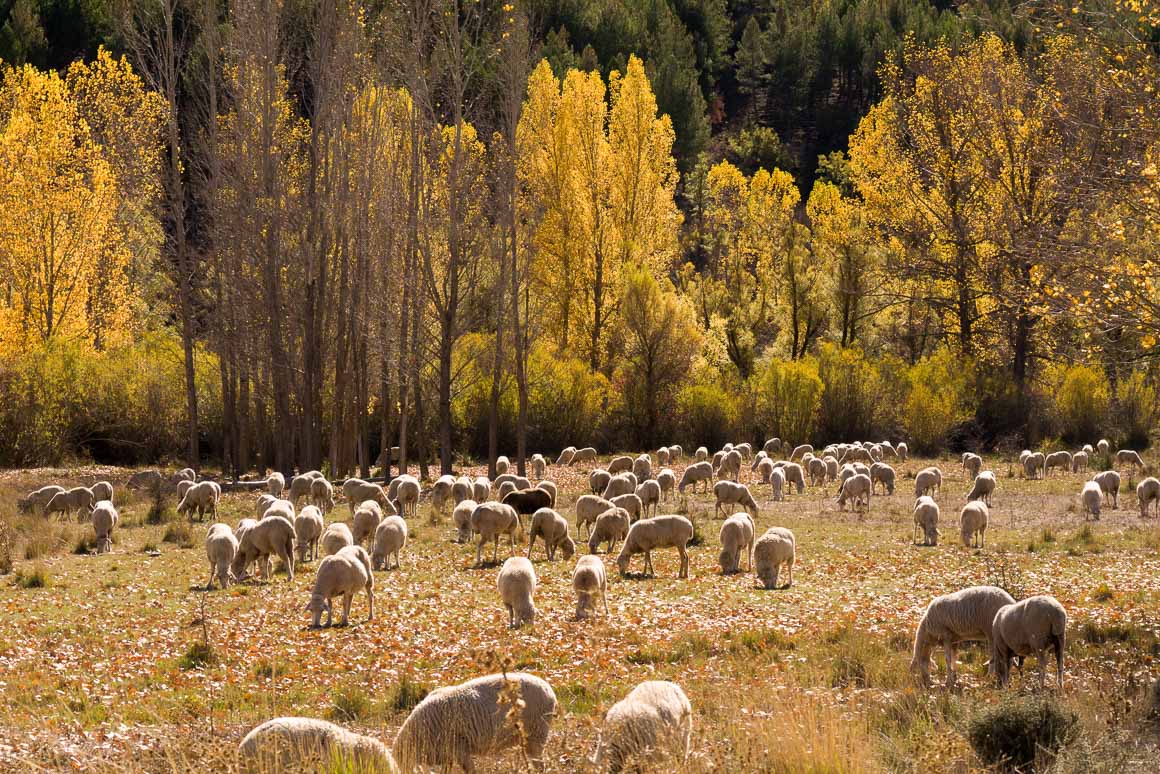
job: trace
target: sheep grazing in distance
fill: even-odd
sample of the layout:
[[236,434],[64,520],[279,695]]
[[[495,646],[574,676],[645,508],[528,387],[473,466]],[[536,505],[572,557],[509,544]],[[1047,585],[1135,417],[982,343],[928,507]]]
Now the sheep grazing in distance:
[[588,545],[589,551],[593,554],[597,553],[601,542],[607,542],[607,552],[612,553],[618,540],[625,538],[630,528],[632,521],[630,514],[626,509],[615,505],[598,516],[589,536]]
[[719,563],[723,574],[737,573],[741,571],[741,559],[743,555],[747,563],[746,571],[752,570],[752,555],[755,529],[753,521],[748,513],[740,512],[734,514],[723,522],[719,537],[722,545],[722,549],[719,555]]
[[716,500],[715,509],[715,517],[725,518],[725,506],[739,505],[745,508],[755,520],[758,515],[758,506],[749,489],[746,485],[728,481],[720,481],[715,484],[713,489]]
[[540,454],[538,453],[533,455],[530,461],[533,477],[537,479],[543,479],[546,473],[547,463],[546,459]]
[[576,620],[583,620],[588,617],[589,611],[594,605],[593,601],[596,594],[600,595],[604,607],[606,618],[609,614],[606,595],[607,581],[604,565],[598,556],[588,554],[579,559],[574,569],[572,582],[577,601]]
[[1118,472],[1110,470],[1093,475],[1092,480],[1098,483],[1105,497],[1111,499],[1113,510],[1118,509],[1118,495],[1121,482],[1121,478]]
[[615,704],[606,713],[592,762],[601,769],[619,773],[631,763],[648,763],[650,769],[663,763],[665,769],[676,770],[686,763],[689,755],[693,722],[691,704],[682,689],[674,683],[667,681],[646,681],[636,686],[626,697]]
[[651,479],[642,482],[637,486],[635,496],[639,498],[642,506],[641,515],[648,516],[651,507],[652,515],[657,515],[658,506],[661,499],[661,487],[659,481]]
[[626,472],[632,472],[633,468],[633,458],[629,455],[619,455],[611,459],[607,467],[609,474],[613,476]]
[[881,485],[885,495],[892,495],[894,491],[896,479],[896,471],[889,465],[882,462],[875,462],[870,468],[870,475],[873,493],[877,486]]
[[652,549],[668,547],[675,547],[680,555],[680,568],[678,577],[683,579],[688,577],[689,563],[687,544],[692,539],[694,531],[692,523],[685,517],[678,515],[664,515],[638,521],[630,527],[617,559],[618,568],[621,575],[627,574],[631,556],[644,553],[644,572],[648,575],[654,574],[651,558]]
[[1145,465],[1139,453],[1133,450],[1127,449],[1117,450],[1115,457],[1115,466],[1120,467],[1126,465],[1132,465],[1141,472],[1145,470]]
[[[176,493],[179,504],[192,486],[194,486],[195,482],[187,480],[179,480],[176,485]],[[273,496],[267,495],[265,495],[271,497]]]
[[549,507],[555,508],[558,494],[557,486],[554,481],[542,480],[537,483],[535,488],[540,489],[546,492],[550,495],[550,502]]
[[470,525],[473,532],[479,535],[476,556],[476,566],[482,566],[482,548],[489,540],[494,542],[493,562],[498,562],[498,546],[500,534],[509,534],[511,552],[514,556],[517,534],[521,528],[519,516],[513,506],[493,501],[489,501],[477,505],[470,518]]
[[673,494],[676,484],[676,478],[674,472],[668,468],[663,468],[657,475],[656,480],[660,493],[660,501],[667,501]]
[[916,476],[915,481],[915,498],[925,495],[934,496],[941,488],[942,475],[940,470],[936,467],[932,466],[920,470]]
[[332,762],[341,761],[343,766],[355,771],[381,771],[396,774],[399,770],[389,749],[376,739],[349,731],[328,721],[301,717],[280,717],[263,723],[251,730],[238,746],[238,757],[253,764],[259,771],[302,770],[327,770]]
[[407,517],[413,517],[417,515],[421,489],[420,482],[411,475],[401,475],[392,481],[390,486],[394,491],[388,493],[389,499],[398,501],[400,516]]
[[908,459],[908,445],[903,442],[896,445],[896,451],[900,460],[905,461]]
[[1149,477],[1139,482],[1136,488],[1136,492],[1139,505],[1141,518],[1147,518],[1150,507],[1150,504],[1155,504],[1156,515],[1160,517],[1160,480],[1154,477]]
[[784,588],[791,588],[793,566],[796,560],[796,542],[794,534],[788,528],[772,527],[755,541],[753,551],[753,563],[756,579],[765,590],[776,589],[781,566],[785,565],[787,573],[787,582]]
[[1081,506],[1085,515],[1085,520],[1090,516],[1098,521],[1100,517],[1100,513],[1102,502],[1102,492],[1099,484],[1094,481],[1089,481],[1084,484],[1080,494]]
[[293,519],[299,562],[311,561],[317,558],[318,552],[318,546],[324,527],[324,520],[320,511],[314,506],[306,506]]
[[1015,601],[1009,593],[995,586],[974,586],[934,598],[928,605],[916,629],[910,668],[919,678],[923,686],[929,688],[932,651],[942,645],[946,666],[946,688],[951,688],[956,681],[955,669],[957,646],[969,641],[982,641],[991,647],[992,625],[996,612],[1001,608]]
[[551,493],[544,489],[536,488],[529,488],[512,492],[500,499],[502,503],[513,508],[518,515],[532,515],[539,509],[552,507],[554,498]]
[[837,500],[840,510],[844,511],[846,502],[851,501],[853,510],[857,510],[859,504],[863,504],[865,512],[869,511],[872,492],[872,485],[870,477],[864,474],[856,474],[846,479],[842,486]]
[[565,465],[571,465],[576,449],[574,446],[569,446],[562,450],[555,463],[556,466]]
[[262,578],[268,581],[272,579],[272,556],[276,554],[285,566],[290,581],[294,579],[294,553],[295,533],[293,525],[282,516],[276,516],[258,522],[239,536],[239,546],[231,569],[238,580],[245,578],[244,569],[254,562],[260,562],[259,566],[263,569]]
[[594,463],[597,458],[597,450],[593,447],[584,447],[575,451],[568,465],[570,466],[579,463]]
[[534,569],[530,561],[522,556],[512,556],[505,561],[498,575],[497,586],[502,601],[509,615],[509,626],[514,629],[526,624],[534,624],[536,612],[533,600],[537,581]]
[[[295,516],[295,510],[293,505],[290,501],[277,499],[273,499],[261,514],[261,518],[268,518],[277,515],[282,516],[292,523]],[[273,497],[269,495],[263,495],[263,497]]]
[[44,508],[44,514],[46,518],[56,513],[63,513],[67,516],[74,513],[80,516],[91,512],[95,502],[92,491],[85,487],[74,487],[74,488],[55,493],[48,501]]
[[600,468],[595,468],[589,474],[589,483],[592,494],[597,495],[602,495],[612,476],[608,471]]
[[452,487],[451,496],[453,505],[456,506],[465,500],[473,498],[473,484],[472,480],[464,476],[460,476],[455,481]]
[[780,468],[787,485],[793,485],[796,489],[797,494],[802,494],[805,488],[805,480],[802,467],[799,463],[789,462]]
[[491,481],[485,476],[475,477],[472,483],[472,491],[469,498],[481,502],[485,501],[490,498],[491,486]]
[[669,449],[666,447],[660,447],[656,453],[658,465],[665,466],[669,465],[671,462]]
[[109,553],[112,549],[112,533],[119,520],[119,514],[111,501],[103,500],[96,503],[90,515],[90,519],[95,532],[95,547],[97,553]]
[[344,497],[351,505],[352,511],[356,504],[368,501],[373,501],[384,507],[389,501],[386,493],[381,485],[364,481],[357,478],[348,478],[343,483],[341,489]]
[[1086,444],[1082,447],[1082,451],[1083,451],[1090,456],[1095,454],[1092,444]]
[[456,482],[455,476],[447,475],[441,475],[432,485],[430,489],[430,503],[434,512],[440,515],[445,515],[449,507],[453,507],[453,488]]
[[383,518],[383,514],[377,503],[373,501],[365,501],[355,508],[352,516],[351,529],[354,544],[361,545],[366,541],[373,539],[375,532]]
[[1097,449],[1101,455],[1105,455],[1109,454],[1110,450],[1110,442],[1106,439],[1100,439],[1097,443]]
[[714,475],[712,463],[702,460],[688,466],[684,471],[678,485],[678,492],[683,495],[687,486],[692,486],[694,494],[697,492],[697,483],[701,482],[705,482],[705,491],[707,492],[709,488],[709,482],[712,481]]
[[615,475],[610,479],[602,494],[605,499],[611,500],[615,497],[626,494],[634,494],[638,482],[635,475],[630,472]]
[[785,475],[783,470],[775,468],[769,472],[769,482],[771,489],[771,496],[774,501],[784,501],[784,495]]
[[570,536],[568,524],[565,518],[551,508],[541,508],[533,514],[529,528],[529,543],[527,557],[531,559],[534,546],[537,537],[542,537],[545,545],[547,557],[550,561],[555,559],[556,550],[560,548],[564,561],[569,559],[575,554],[575,543]]
[[330,524],[326,527],[320,539],[321,552],[324,557],[335,554],[344,547],[354,545],[352,533],[347,525],[340,522]]
[[643,504],[640,497],[633,493],[613,497],[610,501],[616,507],[624,510],[629,515],[630,523],[634,522],[642,517],[643,509]]
[[764,441],[762,449],[765,453],[772,456],[780,453],[782,448],[782,442],[780,438],[776,437]]
[[501,455],[495,459],[495,469],[497,476],[507,474],[511,467],[510,459],[507,456]]
[[1044,469],[1046,462],[1045,456],[1041,453],[1036,452],[1028,455],[1023,461],[1024,476],[1028,479],[1042,478],[1045,474]]
[[1022,467],[1026,462],[1026,461],[1032,454],[1031,450],[1025,449],[1020,452],[1019,459],[1019,463]]
[[170,478],[171,483],[175,484],[180,481],[185,480],[193,482],[197,482],[197,474],[195,470],[187,467],[177,471]]
[[47,485],[29,493],[26,497],[17,500],[18,511],[21,513],[40,512],[44,512],[47,505],[56,495],[64,493],[66,491],[63,487],[56,485]]
[[678,444],[671,444],[668,448],[671,463],[675,463],[680,462],[684,454],[683,447]]
[[1073,473],[1080,472],[1086,472],[1089,461],[1089,453],[1085,451],[1080,451],[1072,454],[1072,467],[1071,469]]
[[[406,545],[408,536],[408,528],[405,520],[395,514],[387,517],[377,525],[374,535],[373,550],[371,556],[373,569],[378,570],[400,569],[401,565],[401,552]],[[392,566],[391,562],[392,556],[394,561]]]
[[819,487],[824,485],[828,471],[825,461],[821,458],[813,457],[808,461],[807,470],[811,486]]
[[1064,652],[1066,644],[1067,615],[1065,609],[1054,597],[1047,595],[1037,595],[1000,608],[995,614],[992,627],[991,665],[1000,686],[1005,686],[1009,682],[1011,658],[1024,657],[1035,654],[1039,663],[1039,689],[1044,689],[1046,673],[1046,651],[1049,647],[1054,650],[1057,673],[1057,686],[1062,691],[1064,679]]
[[94,502],[107,501],[112,502],[114,493],[112,484],[107,481],[98,481],[89,487],[93,494]]
[[210,575],[206,587],[207,591],[213,589],[215,578],[222,589],[226,589],[234,577],[230,569],[238,547],[238,541],[229,525],[219,522],[210,526],[205,543],[205,547],[210,569]]
[[333,598],[343,595],[343,615],[339,626],[348,626],[350,610],[354,595],[360,590],[365,590],[368,598],[368,621],[372,621],[374,612],[374,579],[370,557],[362,546],[347,546],[335,554],[325,557],[319,565],[307,610],[312,613],[312,628],[319,628],[323,611],[327,615],[326,627],[332,626]]
[[310,491],[310,502],[321,510],[325,514],[332,510],[335,504],[333,487],[329,481],[322,477],[318,477],[311,480]]
[[977,454],[969,452],[964,452],[962,456],[962,467],[966,474],[972,479],[977,475],[982,465],[982,458]]
[[801,444],[793,449],[788,460],[796,462],[800,460],[805,454],[814,452],[814,447],[810,444]]
[[922,546],[937,546],[939,532],[937,528],[940,513],[940,509],[937,503],[933,498],[923,495],[915,501],[913,513],[914,519],[914,535],[913,542],[917,544],[920,531],[922,535]]
[[576,502],[575,509],[576,513],[577,539],[581,537],[580,530],[582,526],[586,526],[589,532],[600,514],[615,506],[612,502],[596,495],[582,495]]
[[299,500],[305,497],[309,499],[311,495],[311,483],[317,477],[321,477],[320,473],[316,471],[310,471],[293,477],[290,482],[290,490],[289,499],[297,506]]
[[507,483],[511,483],[516,490],[532,489],[532,485],[529,479],[514,473],[509,472],[504,474],[498,475],[494,481],[493,486],[500,487]]
[[960,535],[964,546],[969,548],[974,547],[985,548],[985,532],[988,526],[989,510],[985,503],[978,501],[973,501],[966,504],[962,509],[960,515]]
[[971,501],[980,500],[990,507],[991,499],[997,485],[997,481],[993,472],[989,471],[981,471],[975,478],[972,487],[966,495],[966,500]]
[[719,478],[728,479],[735,482],[739,481],[741,467],[742,465],[742,455],[738,450],[733,449],[723,455],[716,472]]
[[[455,686],[438,688],[427,695],[410,713],[396,736],[392,751],[402,772],[436,768],[446,771],[457,765],[466,772],[476,772],[474,759],[522,746],[524,753],[538,769],[542,767],[542,754],[550,733],[550,725],[557,712],[557,699],[550,685],[540,678],[525,672],[486,675]],[[514,723],[512,713],[519,715],[520,723]]]
[[694,457],[696,462],[700,462],[707,461],[709,457],[708,449],[702,445],[695,450]]
[[200,521],[207,512],[213,517],[217,517],[217,506],[221,492],[220,487],[216,482],[204,481],[191,485],[176,509],[179,515],[187,515],[192,519],[192,513],[196,509]]
[[286,485],[285,476],[281,473],[276,471],[269,474],[266,479],[266,485],[268,493],[279,499]]
[[467,499],[457,504],[452,513],[452,520],[457,530],[455,541],[457,543],[465,543],[470,540],[472,533],[470,525],[470,518],[471,514],[478,505],[477,501],[471,499]]
[[1057,469],[1061,471],[1065,474],[1071,470],[1073,459],[1071,453],[1066,451],[1057,451],[1046,455],[1044,462],[1044,477],[1047,477],[1052,469]]
[[631,472],[636,476],[638,482],[642,482],[652,477],[652,462],[651,457],[647,454],[640,454],[633,462],[632,468]]

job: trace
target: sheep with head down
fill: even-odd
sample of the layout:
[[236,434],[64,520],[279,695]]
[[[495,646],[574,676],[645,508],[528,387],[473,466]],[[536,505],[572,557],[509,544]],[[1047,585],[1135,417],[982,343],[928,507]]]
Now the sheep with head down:
[[268,475],[266,481],[267,492],[275,497],[280,497],[286,485],[285,477],[282,473],[275,471]]
[[937,546],[939,533],[937,526],[940,514],[940,509],[937,503],[930,497],[925,495],[916,499],[913,510],[914,524],[914,531],[913,542],[917,544],[921,532],[923,546]]
[[577,538],[581,538],[580,527],[586,527],[590,533],[592,527],[600,514],[615,506],[611,501],[596,495],[582,495],[576,502],[575,507],[577,534]]
[[537,583],[536,574],[530,560],[522,556],[514,556],[505,560],[497,579],[497,586],[502,601],[509,615],[509,625],[513,630],[525,624],[534,624],[536,609],[534,603],[534,595]]
[[695,495],[697,491],[697,484],[704,481],[706,493],[709,488],[709,482],[711,482],[714,476],[713,465],[707,461],[700,461],[686,467],[678,485],[678,492],[683,495],[686,487],[691,486]]
[[383,518],[383,512],[375,501],[365,501],[355,508],[352,517],[352,536],[355,544],[360,545],[373,539],[376,530]]
[[980,500],[989,506],[991,505],[991,499],[997,485],[997,481],[993,472],[989,471],[982,471],[976,476],[971,489],[967,492],[966,499],[969,501]]
[[660,493],[660,501],[666,501],[672,497],[676,484],[676,478],[674,472],[668,468],[663,468],[657,475],[656,480]]
[[1156,505],[1155,510],[1160,517],[1160,480],[1154,477],[1149,477],[1141,481],[1137,484],[1136,491],[1140,512],[1141,518],[1147,518],[1152,503]]
[[626,494],[634,494],[638,483],[635,475],[630,472],[613,475],[609,481],[602,495],[605,499],[612,500],[614,497]]
[[470,523],[470,518],[472,513],[478,504],[474,499],[467,499],[457,504],[452,513],[452,521],[456,528],[455,543],[465,543],[469,541],[472,535]]
[[119,520],[119,514],[111,501],[103,500],[96,503],[90,515],[91,522],[94,529],[96,549],[97,553],[109,553],[112,549],[112,533]]
[[960,511],[960,535],[964,546],[969,548],[974,547],[985,548],[985,534],[989,519],[989,509],[983,501],[970,501]]
[[752,555],[754,540],[754,523],[749,514],[744,512],[740,512],[732,515],[723,522],[720,534],[722,549],[719,555],[719,562],[723,574],[727,574],[741,572],[741,560],[743,556],[747,565],[746,571],[752,570]]
[[845,510],[846,501],[850,501],[853,509],[858,511],[858,506],[862,505],[865,511],[869,511],[872,492],[872,484],[869,475],[859,473],[848,478],[843,482],[837,502],[841,510]]
[[749,489],[746,485],[730,481],[718,481],[714,486],[714,494],[716,499],[714,516],[724,518],[725,511],[730,506],[742,506],[756,520],[758,513],[758,506]]
[[95,503],[93,493],[88,487],[75,487],[54,494],[48,500],[44,508],[44,514],[46,518],[55,513],[64,513],[66,517],[70,514],[75,513],[81,516],[90,513]]
[[1024,476],[1028,479],[1044,478],[1044,470],[1046,462],[1045,456],[1041,453],[1035,452],[1028,455],[1023,461]]
[[870,475],[873,491],[880,485],[885,495],[892,495],[894,491],[896,478],[896,472],[891,466],[883,462],[875,462],[870,468]]
[[618,568],[621,575],[627,574],[631,557],[636,554],[644,553],[644,572],[648,575],[654,574],[651,558],[651,553],[654,549],[666,547],[675,547],[680,555],[680,568],[678,577],[684,579],[688,577],[689,563],[687,544],[692,539],[694,532],[692,523],[685,517],[678,515],[664,515],[646,519],[641,519],[630,527],[617,559]]
[[756,540],[753,550],[753,562],[756,578],[764,589],[776,589],[781,567],[785,565],[787,572],[787,582],[785,588],[791,587],[793,566],[796,560],[796,541],[793,532],[786,528],[772,527]]
[[272,557],[277,556],[283,563],[286,568],[289,580],[294,581],[294,560],[295,532],[293,524],[281,515],[263,519],[239,535],[239,546],[231,568],[236,578],[240,580],[245,577],[244,571],[251,563],[258,562],[263,571],[262,578],[268,581],[272,579]]
[[474,479],[472,483],[472,493],[468,499],[472,499],[478,502],[482,502],[489,499],[491,491],[491,480],[484,476],[479,476]]
[[638,482],[642,482],[652,477],[652,461],[650,455],[644,453],[634,459],[631,471],[636,477]]
[[693,721],[691,704],[682,689],[674,682],[653,680],[640,683],[623,699],[612,706],[606,714],[598,739],[597,750],[591,762],[601,769],[619,773],[632,763],[640,764],[644,763],[674,771],[686,763],[689,756]]
[[633,457],[629,455],[619,455],[612,458],[609,462],[607,468],[610,475],[615,476],[622,473],[628,472],[632,472],[633,468]]
[[358,478],[348,478],[343,483],[341,489],[344,497],[353,509],[355,505],[370,500],[384,506],[388,501],[386,492],[381,485],[364,481]]
[[573,446],[569,446],[562,450],[555,463],[556,466],[567,465],[571,465],[574,456],[577,448]]
[[230,568],[236,553],[238,545],[238,541],[229,525],[224,523],[215,523],[209,528],[205,543],[205,547],[210,569],[210,575],[206,587],[207,591],[213,589],[215,578],[223,590],[235,579]]
[[343,614],[340,626],[347,626],[354,594],[363,589],[368,597],[368,621],[372,621],[374,612],[374,579],[371,560],[364,548],[356,545],[343,548],[335,554],[323,558],[318,567],[310,600],[306,608],[312,615],[312,628],[319,628],[322,612],[327,613],[326,627],[332,626],[333,599],[341,595],[343,599]]
[[577,599],[576,620],[583,620],[588,617],[589,610],[594,606],[594,597],[599,594],[603,603],[606,618],[609,614],[606,595],[607,581],[604,565],[599,557],[590,554],[584,556],[579,559],[573,573],[573,589]]
[[1099,483],[1093,481],[1089,481],[1084,484],[1080,494],[1081,506],[1085,516],[1085,521],[1089,516],[1099,521],[1102,502],[1102,494]]
[[1065,473],[1069,472],[1072,468],[1073,460],[1071,453],[1064,451],[1057,451],[1046,455],[1043,468],[1044,473],[1044,477],[1047,477],[1053,469],[1059,470]]
[[544,541],[547,557],[550,561],[555,559],[557,549],[561,550],[564,561],[570,559],[575,552],[575,543],[569,533],[569,527],[565,518],[551,508],[546,507],[538,510],[533,514],[529,528],[529,535],[528,558],[531,559],[534,546],[537,537],[541,537]]
[[633,493],[613,497],[610,501],[615,507],[623,509],[629,515],[630,523],[635,521],[642,517],[643,509],[643,504],[640,497]]
[[569,466],[581,463],[594,463],[597,458],[597,450],[593,447],[585,447],[576,450],[571,459]]
[[602,495],[612,476],[607,470],[600,468],[594,468],[589,474],[588,479],[591,492],[595,495]]
[[391,515],[382,520],[377,526],[374,534],[373,549],[371,556],[373,569],[378,570],[400,569],[401,565],[401,552],[406,545],[408,536],[408,528],[405,520],[396,515]]
[[962,467],[966,475],[972,479],[976,476],[981,468],[983,459],[977,454],[969,452],[964,452],[962,456]]
[[1067,612],[1054,596],[1038,595],[1001,607],[994,615],[991,638],[991,664],[998,684],[1005,687],[1010,677],[1010,665],[1012,658],[1036,655],[1039,665],[1039,688],[1043,691],[1046,675],[1046,651],[1051,648],[1055,654],[1058,688],[1062,691],[1064,679],[1064,655],[1066,644]]
[[1129,449],[1121,449],[1116,452],[1115,459],[1115,463],[1118,468],[1127,465],[1131,465],[1141,472],[1145,470],[1145,465],[1140,455],[1137,451]]
[[238,746],[238,757],[261,771],[345,770],[349,767],[355,771],[380,771],[396,774],[399,770],[389,749],[379,740],[349,731],[333,723],[319,719],[300,717],[280,717],[265,722],[251,730]]
[[1121,483],[1121,478],[1118,472],[1112,470],[1108,470],[1097,474],[1091,479],[1099,485],[1104,497],[1111,500],[1113,510],[1118,509],[1118,495]]
[[293,519],[299,562],[317,559],[318,546],[324,527],[324,520],[320,511],[315,506],[309,505],[302,509]]
[[47,485],[29,493],[26,497],[17,500],[17,505],[19,513],[32,513],[43,512],[50,501],[57,495],[65,492],[65,488],[58,485]]
[[537,453],[533,455],[530,461],[533,477],[537,479],[543,479],[546,473],[547,463],[546,459],[541,454]]
[[1100,439],[1097,443],[1097,448],[1101,456],[1102,455],[1106,455],[1110,453],[1110,442],[1106,439]]
[[805,487],[805,479],[803,469],[801,465],[795,462],[787,462],[780,468],[787,486],[792,485],[796,490],[797,494],[803,494]]
[[654,479],[642,481],[636,488],[635,496],[640,500],[642,508],[641,515],[648,516],[650,508],[653,515],[657,515],[657,511],[661,497],[661,487],[659,481]]
[[537,483],[535,487],[548,493],[550,497],[549,507],[555,508],[558,494],[558,489],[555,482],[547,480],[542,480]]
[[336,522],[327,526],[320,537],[321,552],[324,557],[335,554],[344,547],[354,545],[353,535],[347,524]]
[[937,597],[928,604],[916,630],[910,668],[919,678],[924,687],[930,687],[931,656],[934,649],[940,646],[944,649],[946,668],[946,686],[949,690],[954,684],[956,677],[954,669],[957,649],[963,642],[982,641],[990,648],[994,616],[999,609],[1015,602],[1010,594],[996,586],[974,586]]
[[934,466],[921,469],[916,476],[915,481],[915,498],[925,495],[933,496],[941,489],[942,475],[941,470]]
[[1080,472],[1086,472],[1089,461],[1089,452],[1080,450],[1072,455],[1072,467],[1071,469],[1073,473]]

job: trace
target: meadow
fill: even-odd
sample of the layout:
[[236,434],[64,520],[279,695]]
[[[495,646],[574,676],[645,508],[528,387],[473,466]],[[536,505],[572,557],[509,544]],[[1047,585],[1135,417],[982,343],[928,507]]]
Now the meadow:
[[[301,564],[293,581],[282,575],[205,592],[209,570],[202,545],[208,525],[177,518],[172,494],[161,509],[120,486],[130,471],[110,468],[14,470],[0,473],[0,698],[0,767],[10,770],[161,771],[236,771],[235,745],[252,726],[278,715],[320,716],[390,742],[412,706],[430,689],[507,667],[548,679],[561,703],[545,758],[547,772],[588,772],[603,712],[642,679],[669,679],[681,684],[694,706],[694,739],[687,771],[969,771],[989,767],[970,740],[982,717],[1017,702],[1040,702],[1034,658],[1004,691],[991,685],[982,646],[962,649],[958,687],[946,692],[941,653],[929,692],[918,687],[908,669],[915,626],[930,598],[974,584],[1000,584],[1018,598],[1042,592],[1056,596],[1069,612],[1065,690],[1044,694],[1067,721],[1066,741],[1057,756],[1041,751],[1035,768],[1059,771],[1153,771],[1160,756],[1160,525],[1139,515],[1132,478],[1125,475],[1118,508],[1086,523],[1077,501],[1085,473],[1024,481],[1011,459],[983,456],[999,480],[984,549],[965,549],[957,538],[957,517],[969,486],[957,457],[896,463],[900,481],[893,496],[875,496],[867,515],[838,511],[833,483],[774,503],[745,466],[742,477],[759,497],[758,535],[773,525],[793,529],[798,545],[791,589],[756,589],[752,572],[722,577],[716,560],[720,547],[711,494],[678,495],[660,510],[689,514],[697,528],[689,580],[678,580],[676,551],[654,553],[655,578],[620,577],[608,556],[610,616],[577,622],[570,580],[574,560],[549,562],[537,546],[536,624],[512,631],[496,592],[496,567],[473,568],[475,544],[456,545],[449,517],[436,515],[424,496],[398,571],[375,572],[376,618],[368,623],[365,596],[356,596],[349,627],[312,630],[306,607],[317,562]],[[15,497],[45,483],[88,483],[113,480],[122,519],[110,554],[88,555],[91,526],[16,515]],[[912,544],[913,474],[930,463],[944,470],[938,547]],[[561,487],[557,510],[573,522],[573,502],[588,490],[585,471],[550,466],[547,476]],[[256,494],[224,494],[217,519],[232,524],[253,514]],[[524,764],[514,751],[483,761],[482,771],[506,771]],[[326,521],[349,519],[348,505],[339,502]]]

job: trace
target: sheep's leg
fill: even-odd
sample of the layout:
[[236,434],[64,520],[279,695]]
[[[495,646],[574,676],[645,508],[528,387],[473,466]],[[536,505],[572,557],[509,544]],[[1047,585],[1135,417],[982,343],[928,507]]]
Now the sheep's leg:
[[1064,636],[1054,637],[1054,647],[1057,669],[1057,686],[1060,691],[1063,691],[1064,673]]
[[214,563],[210,563],[210,574],[209,579],[206,585],[206,590],[208,591],[213,589],[214,585],[214,581],[215,577],[218,573],[217,567]]
[[689,561],[687,550],[684,546],[678,546],[678,550],[681,558],[681,567],[679,577],[683,579],[688,577]]
[[946,667],[946,688],[949,689],[953,687],[956,681],[956,676],[954,668],[956,660],[956,649],[952,643],[944,643],[944,656]]
[[345,626],[349,625],[349,616],[353,598],[353,591],[346,591],[343,595],[343,616],[341,625],[345,627]]
[[[606,617],[610,616],[607,601],[606,590],[603,586],[601,589],[601,595],[605,611]],[[1062,665],[1062,654],[1060,654],[1061,663]]]
[[1045,647],[1040,649],[1037,649],[1036,654],[1039,664],[1039,687],[1040,691],[1043,691],[1045,687],[1046,669],[1046,651]]

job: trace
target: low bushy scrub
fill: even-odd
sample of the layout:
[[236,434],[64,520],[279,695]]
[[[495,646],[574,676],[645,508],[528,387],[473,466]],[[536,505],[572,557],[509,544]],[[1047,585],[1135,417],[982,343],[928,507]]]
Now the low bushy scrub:
[[972,747],[984,764],[1007,771],[1031,771],[1040,761],[1049,761],[1067,743],[1077,723],[1077,716],[1052,697],[1008,697],[998,704],[980,711],[969,722],[968,737]]

